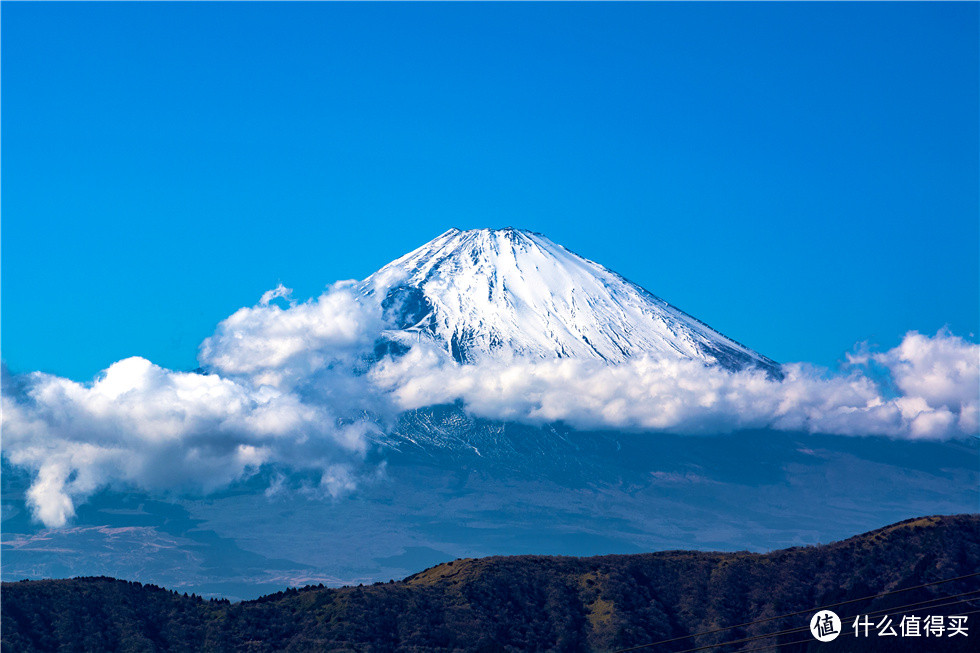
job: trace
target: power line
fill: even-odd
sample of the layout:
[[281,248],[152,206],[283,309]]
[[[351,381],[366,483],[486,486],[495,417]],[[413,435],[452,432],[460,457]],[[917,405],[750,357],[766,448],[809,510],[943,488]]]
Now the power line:
[[[809,630],[809,626],[803,626],[777,632],[747,637],[742,639],[726,641],[683,650],[677,653],[693,653],[699,651],[764,639],[796,633],[803,631]],[[980,599],[980,597],[972,599],[963,599],[949,603],[933,606],[927,606],[931,608],[946,607],[953,604],[971,601]],[[876,616],[883,613],[888,614],[883,611],[866,613],[867,617]],[[852,617],[848,616],[841,620],[842,622],[849,621]],[[906,606],[899,606],[895,608],[889,610],[900,610]],[[864,616],[859,614],[854,617]]]
[[861,601],[869,600],[889,595],[955,581],[980,575],[980,571],[952,578],[886,592],[817,607],[792,613],[747,622],[726,627],[665,640],[615,651],[614,653],[623,653],[662,644],[719,632],[770,621],[813,612],[823,609]]
[[693,638],[737,628],[818,611],[823,609],[877,598],[894,594],[978,576],[980,572],[968,574],[943,580],[936,581],[906,588],[899,589],[859,598],[829,604],[778,616],[769,617],[703,632],[682,636],[614,651],[614,653],[623,653],[677,641]]
[[[886,608],[880,608],[871,612],[860,614],[865,614],[869,616],[883,614],[887,614],[891,612],[900,612],[909,608],[917,607],[930,608],[943,607],[951,604],[931,605],[924,605],[926,604],[960,597],[972,594],[980,593],[980,589],[952,595],[936,597],[926,600],[914,603]],[[964,601],[971,601],[980,599],[980,596],[968,599],[963,599],[952,603],[958,603]],[[857,617],[862,615],[853,615]]]
[[[769,649],[784,647],[813,642],[814,638],[806,638],[808,639],[797,640],[797,641],[758,647],[741,651],[738,653],[752,653]],[[975,611],[965,612],[956,616],[965,616],[980,613],[980,610],[973,610]],[[849,632],[842,632],[841,636],[857,637],[857,635]]]
[[[808,630],[810,626],[802,626],[776,632],[752,636],[741,639],[717,643],[684,650],[678,653],[691,653],[698,651],[757,640],[770,638]],[[930,603],[969,594],[980,593],[980,589],[969,592],[945,597],[939,597],[926,601],[889,608],[861,614],[848,616],[841,619],[842,623],[849,621],[852,617],[886,615],[891,612],[899,612],[910,607],[921,606],[925,603]],[[974,601],[980,599],[980,597],[970,598],[929,606],[923,606],[928,609],[946,607],[959,603]]]
[[[746,638],[712,644],[684,650],[678,653],[691,653],[698,651],[757,640],[770,638],[808,630],[810,626],[801,626],[777,632],[751,636]],[[980,589],[969,592],[943,597],[939,597],[926,601],[869,612],[845,617],[841,619],[842,624],[850,619],[862,616],[874,617],[893,612],[897,613],[911,607],[922,606],[922,604],[954,598],[966,594],[973,594],[980,593]],[[944,607],[960,603],[980,600],[980,596],[968,599],[961,599],[957,601],[924,607],[930,609]]]

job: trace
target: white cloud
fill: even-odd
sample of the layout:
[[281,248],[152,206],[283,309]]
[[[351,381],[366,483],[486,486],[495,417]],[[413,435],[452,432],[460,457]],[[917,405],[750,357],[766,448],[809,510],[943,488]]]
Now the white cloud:
[[932,408],[946,407],[955,410],[971,402],[975,404],[980,396],[980,378],[977,371],[980,364],[980,347],[953,335],[946,330],[942,330],[933,338],[914,332],[908,333],[899,346],[884,353],[873,355],[875,360],[888,368],[896,386],[907,396],[920,397]]
[[153,490],[209,492],[256,472],[266,462],[319,472],[332,495],[352,486],[355,468],[366,450],[371,423],[362,420],[341,426],[327,407],[304,404],[297,396],[264,385],[257,388],[213,375],[173,372],[159,367],[141,358],[129,358],[114,364],[89,386],[38,372],[20,380],[24,390],[18,392],[7,382],[3,393],[3,448],[9,461],[37,472],[27,498],[37,517],[49,526],[62,526],[74,513],[74,504],[104,485],[122,482]]
[[381,329],[381,306],[358,296],[351,282],[340,282],[316,299],[284,309],[270,302],[277,297],[288,297],[292,291],[281,286],[264,294],[258,306],[240,309],[219,324],[215,334],[202,343],[198,359],[203,365],[223,376],[248,378],[251,383],[268,385],[283,389],[292,388],[307,381],[322,370],[340,364],[351,366],[358,356],[368,352]]
[[286,287],[281,283],[275,288],[265,292],[261,297],[259,303],[260,306],[268,306],[273,301],[278,298],[281,298],[287,301],[290,306],[295,306],[295,302],[292,298],[292,289]]
[[472,413],[493,419],[544,422],[563,421],[579,428],[619,428],[696,433],[725,432],[748,428],[770,428],[850,435],[885,435],[894,437],[937,438],[976,433],[976,387],[980,369],[977,346],[942,331],[931,339],[911,332],[896,349],[874,357],[895,375],[896,385],[906,393],[898,397],[886,397],[877,384],[859,370],[836,375],[807,364],[784,365],[785,379],[776,382],[759,371],[732,372],[718,367],[706,367],[694,361],[667,361],[641,357],[616,366],[567,359],[472,366],[452,363],[433,349],[417,347],[400,359],[383,361],[371,371],[372,380],[387,391],[401,410],[461,400]]
[[[834,374],[806,364],[784,365],[785,379],[776,382],[759,371],[732,372],[694,362],[639,358],[618,366],[566,359],[461,365],[423,340],[402,357],[370,364],[370,354],[384,327],[378,302],[360,297],[350,283],[341,283],[311,301],[296,304],[282,285],[264,294],[258,305],[235,312],[200,347],[200,362],[211,374],[173,372],[136,357],[114,363],[92,383],[84,384],[40,373],[3,378],[3,453],[10,462],[35,472],[28,498],[36,517],[50,527],[70,521],[77,503],[104,485],[125,484],[166,492],[209,492],[253,474],[264,464],[313,473],[316,493],[336,497],[351,491],[365,474],[375,477],[381,470],[363,468],[375,419],[403,410],[461,400],[469,412],[486,418],[541,423],[560,421],[579,428],[712,433],[758,428],[909,438],[941,438],[977,434],[980,373],[980,347],[944,331],[931,337],[910,332],[894,350],[853,355],[848,372]],[[873,378],[869,365],[886,372],[898,394],[891,397]],[[284,477],[277,475],[268,495],[283,492]]]

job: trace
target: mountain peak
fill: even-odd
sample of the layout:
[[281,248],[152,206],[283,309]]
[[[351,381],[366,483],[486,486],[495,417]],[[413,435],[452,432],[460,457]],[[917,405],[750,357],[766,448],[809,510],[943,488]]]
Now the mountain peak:
[[479,242],[485,243],[504,242],[524,242],[539,239],[552,243],[542,234],[510,226],[499,228],[483,228],[464,230],[456,228],[451,228],[432,241],[428,245],[439,243],[441,247],[456,247],[466,243]]
[[573,358],[596,359],[616,364],[641,355],[673,359],[693,359],[734,369],[758,367],[779,376],[779,365],[721,334],[639,286],[600,265],[571,252],[539,233],[512,227],[497,229],[450,229],[423,246],[390,263],[362,283],[365,293],[380,295],[391,326],[384,337],[405,347],[424,339],[431,340],[462,364],[492,360]]

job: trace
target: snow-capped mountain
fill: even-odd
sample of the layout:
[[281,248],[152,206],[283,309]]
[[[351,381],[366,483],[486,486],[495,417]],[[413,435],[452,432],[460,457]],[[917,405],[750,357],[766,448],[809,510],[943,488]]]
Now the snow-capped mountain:
[[406,347],[424,339],[434,341],[460,364],[517,358],[546,359],[569,357],[620,363],[639,355],[693,359],[734,369],[757,367],[779,376],[778,364],[714,330],[637,285],[594,262],[577,255],[537,233],[511,228],[499,229],[451,230],[387,265],[361,283],[363,293],[379,295],[391,328],[384,335],[394,347]]

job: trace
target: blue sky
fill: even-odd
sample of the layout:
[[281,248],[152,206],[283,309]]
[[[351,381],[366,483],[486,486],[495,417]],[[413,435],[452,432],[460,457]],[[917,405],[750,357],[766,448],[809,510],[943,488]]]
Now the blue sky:
[[980,320],[980,256],[978,252],[978,7],[975,3],[895,4],[565,4],[3,3],[2,13],[2,356],[13,371],[42,370],[84,380],[123,356],[140,355],[172,369],[193,369],[197,346],[222,319],[281,281],[306,298],[336,279],[359,278],[451,227],[517,226],[534,229],[632,279],[728,335],[777,360],[833,364],[858,340],[894,346],[908,329],[932,333],[944,325],[974,341]]

